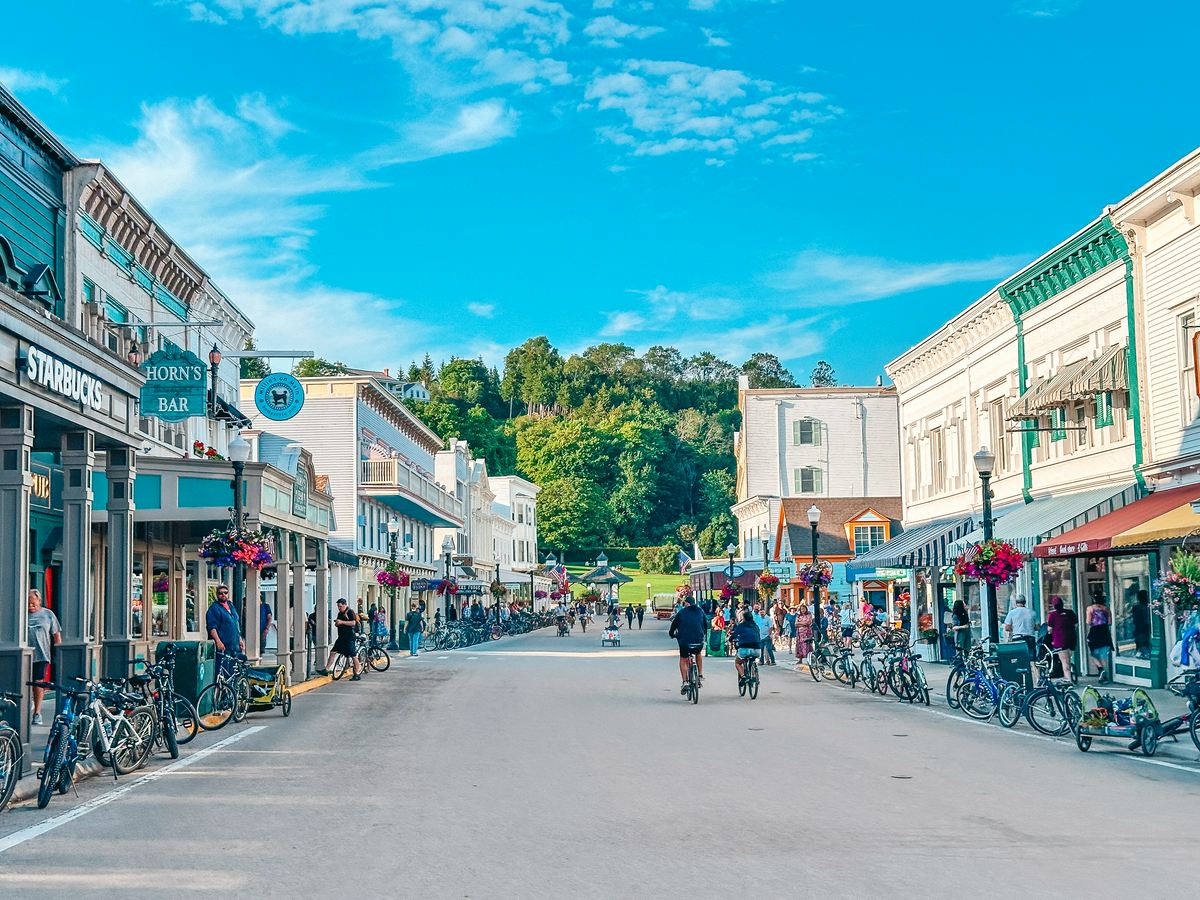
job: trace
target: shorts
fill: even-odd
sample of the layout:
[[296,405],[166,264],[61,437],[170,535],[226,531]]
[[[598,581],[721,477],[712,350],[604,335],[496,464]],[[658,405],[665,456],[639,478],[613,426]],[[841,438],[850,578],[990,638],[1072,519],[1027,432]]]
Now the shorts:
[[32,663],[32,681],[44,681],[48,673],[49,665],[48,661],[36,661]]
[[679,643],[679,654],[680,658],[686,658],[694,654],[699,655],[703,647],[703,644],[687,644]]
[[853,637],[854,633],[854,627],[852,626],[843,625],[841,631],[842,637],[847,638]]
[[756,658],[760,653],[760,648],[754,647],[756,648],[739,647],[737,651],[737,655],[739,659]]

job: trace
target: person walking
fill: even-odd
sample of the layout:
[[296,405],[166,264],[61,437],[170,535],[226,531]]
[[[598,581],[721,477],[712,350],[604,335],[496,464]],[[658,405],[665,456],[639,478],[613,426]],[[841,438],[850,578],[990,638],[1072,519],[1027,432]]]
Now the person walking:
[[627,605],[625,612],[625,614],[629,628],[632,629],[632,626],[635,614],[632,605]]
[[1089,661],[1097,667],[1098,682],[1102,684],[1110,682],[1109,667],[1113,645],[1111,634],[1111,618],[1106,599],[1103,595],[1097,595],[1085,612],[1085,618],[1088,624],[1087,641]]
[[954,633],[954,642],[957,653],[964,658],[968,655],[973,642],[969,612],[965,602],[960,598],[955,601],[952,610],[952,629]]
[[1050,644],[1060,663],[1061,673],[1059,677],[1074,681],[1072,674],[1071,657],[1077,645],[1077,617],[1072,609],[1065,607],[1062,597],[1053,597],[1052,608],[1047,617],[1047,622],[1050,632]]
[[426,626],[425,620],[416,603],[412,602],[410,606],[410,610],[405,618],[405,632],[408,638],[410,654],[411,659],[418,655],[421,636]]
[[646,610],[644,604],[639,604],[636,611],[636,614],[639,630],[641,630],[643,626],[643,622]]
[[1019,594],[1014,597],[1014,605],[1007,613],[1003,624],[1006,637],[1010,641],[1020,640],[1027,644],[1030,654],[1030,659],[1034,658],[1036,635],[1036,619],[1032,611],[1027,608],[1026,598]]
[[756,605],[753,617],[760,630],[760,664],[771,666],[776,665],[772,636],[773,628],[773,620],[768,616],[763,614],[760,606]]
[[1151,622],[1148,590],[1137,590],[1136,601],[1130,611],[1133,627],[1133,635],[1135,646],[1135,655],[1141,659],[1148,659],[1150,655],[1151,631]]
[[[61,626],[55,614],[50,610],[43,607],[40,592],[36,589],[29,589],[27,603],[28,614],[27,629],[28,644],[33,649],[32,674],[32,681],[45,681],[48,673],[51,659],[51,648],[61,643]],[[45,689],[35,686],[32,690],[32,725],[43,725],[41,711]]]
[[806,605],[801,605],[796,609],[795,628],[795,653],[797,666],[806,659],[812,648],[813,632],[813,616],[811,610]]

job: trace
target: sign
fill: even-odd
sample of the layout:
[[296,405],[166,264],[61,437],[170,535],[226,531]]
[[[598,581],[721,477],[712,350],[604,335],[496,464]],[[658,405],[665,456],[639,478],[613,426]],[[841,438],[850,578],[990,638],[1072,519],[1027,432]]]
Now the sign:
[[142,416],[159,418],[168,422],[175,422],[194,417],[205,417],[207,413],[207,367],[201,359],[190,351],[171,345],[152,354],[141,367],[148,378],[140,393],[140,410]]
[[458,592],[458,596],[482,596],[484,592],[483,585],[472,585],[470,586],[460,586]]
[[307,515],[309,482],[307,469],[302,459],[298,463],[294,483],[292,510],[294,516],[304,519]]
[[473,557],[468,555],[453,555],[453,561],[456,565],[463,566],[473,566]]
[[303,385],[293,376],[287,373],[272,373],[263,378],[256,387],[254,397],[256,407],[261,414],[267,418],[276,421],[288,420],[296,416],[303,406],[305,399]]
[[768,566],[768,570],[782,581],[790,581],[795,578],[797,571],[795,562],[788,559],[787,561],[769,562]]
[[98,411],[103,411],[105,399],[102,383],[93,376],[58,358],[35,345],[30,345],[26,351],[24,362],[27,378],[49,391]]
[[431,589],[431,581],[428,579],[412,579],[410,583],[410,590],[413,592],[422,592]]
[[723,571],[723,575],[727,578],[732,579],[739,577],[745,574],[745,570],[743,566],[726,566]]

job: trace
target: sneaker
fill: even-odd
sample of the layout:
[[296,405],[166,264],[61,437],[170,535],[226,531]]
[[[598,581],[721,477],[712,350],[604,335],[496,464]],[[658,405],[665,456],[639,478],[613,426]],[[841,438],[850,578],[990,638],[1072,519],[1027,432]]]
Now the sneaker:
[[688,691],[688,685],[686,682],[682,684],[680,693],[682,695],[686,695]]
[[32,717],[31,724],[34,725],[44,725],[43,719],[40,713],[34,713]]
[[315,669],[315,674],[322,677],[327,677],[331,674],[327,669]]
[[361,675],[357,674],[355,674],[351,676],[350,681],[360,681],[361,679]]

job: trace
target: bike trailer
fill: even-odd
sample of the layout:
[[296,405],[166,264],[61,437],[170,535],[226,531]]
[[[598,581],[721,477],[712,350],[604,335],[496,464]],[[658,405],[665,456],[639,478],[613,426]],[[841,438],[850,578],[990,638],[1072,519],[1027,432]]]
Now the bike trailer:
[[286,704],[284,715],[290,714],[290,692],[287,691],[285,666],[279,665],[268,667],[247,667],[246,674],[249,691],[249,702],[252,709],[262,710]]
[[602,633],[602,646],[609,644],[613,646],[620,646],[621,641],[619,628],[609,626],[605,628]]

